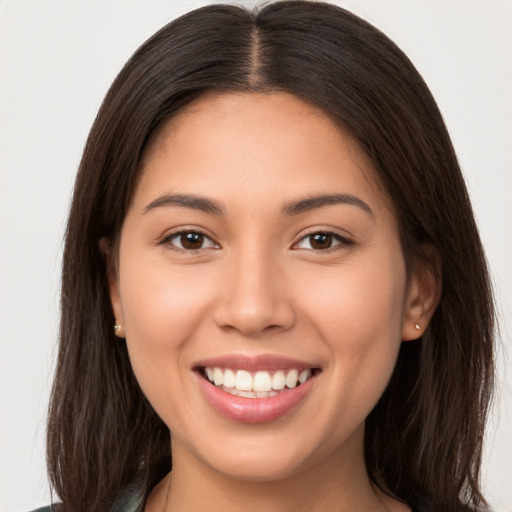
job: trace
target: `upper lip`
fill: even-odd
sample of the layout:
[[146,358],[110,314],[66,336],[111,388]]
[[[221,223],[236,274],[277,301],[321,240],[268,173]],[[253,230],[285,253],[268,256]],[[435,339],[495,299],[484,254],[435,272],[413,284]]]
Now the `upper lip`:
[[318,366],[304,361],[272,354],[251,355],[241,354],[229,354],[198,361],[193,365],[193,368],[202,368],[207,367],[212,368],[216,367],[223,368],[237,369],[249,371],[256,371],[260,370],[265,371],[294,369],[301,370],[309,368],[318,368]]

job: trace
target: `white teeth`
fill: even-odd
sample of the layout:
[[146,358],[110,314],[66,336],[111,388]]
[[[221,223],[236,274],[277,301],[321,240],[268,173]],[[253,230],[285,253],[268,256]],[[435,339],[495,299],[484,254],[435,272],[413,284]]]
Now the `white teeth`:
[[224,371],[223,382],[224,387],[233,388],[235,387],[235,376],[234,372],[230,369],[227,369]]
[[240,391],[253,391],[253,380],[251,375],[248,371],[240,370],[236,374],[235,383],[235,387]]
[[254,391],[259,392],[266,392],[271,391],[272,387],[272,378],[268,372],[264,371],[260,371],[255,374],[254,378],[253,387]]
[[311,377],[311,370],[309,369],[305,369],[299,374],[298,379],[301,384],[302,384]]
[[285,386],[286,382],[285,375],[283,371],[279,370],[273,375],[272,380],[272,389],[277,390],[282,390]]
[[215,367],[213,371],[213,380],[216,386],[222,385],[223,383],[223,373],[221,369],[216,367]]
[[247,398],[257,398],[257,396],[254,391],[239,391],[238,394],[239,396]]
[[310,368],[303,370],[299,373],[298,369],[284,370],[277,370],[272,374],[267,371],[259,371],[253,373],[243,370],[222,369],[218,367],[212,368],[208,367],[204,369],[206,378],[218,387],[229,393],[250,398],[265,398],[269,396],[274,396],[283,390],[292,389],[305,382],[312,376],[312,372]]
[[286,376],[286,380],[285,380],[287,388],[292,388],[296,387],[298,379],[298,370],[294,369],[291,369]]
[[233,395],[237,396],[239,395],[239,391],[235,388],[233,387],[227,388],[229,387],[223,387],[223,390]]

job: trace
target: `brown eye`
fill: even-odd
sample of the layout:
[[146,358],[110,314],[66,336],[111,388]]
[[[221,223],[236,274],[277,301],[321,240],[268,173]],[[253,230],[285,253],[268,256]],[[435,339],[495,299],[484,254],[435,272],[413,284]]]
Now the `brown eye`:
[[208,237],[202,233],[193,231],[182,231],[184,232],[175,233],[163,241],[169,243],[179,249],[187,251],[199,250],[202,249],[215,247],[214,242]]
[[180,236],[180,240],[181,246],[185,249],[198,249],[202,247],[204,238],[204,235],[197,233],[185,233]]
[[328,232],[315,232],[304,237],[296,244],[296,248],[301,249],[306,249],[316,251],[325,251],[340,246],[340,248],[353,244],[350,240],[344,238],[337,234]]
[[332,235],[325,233],[317,233],[309,236],[309,242],[312,249],[321,250],[331,248],[333,239]]

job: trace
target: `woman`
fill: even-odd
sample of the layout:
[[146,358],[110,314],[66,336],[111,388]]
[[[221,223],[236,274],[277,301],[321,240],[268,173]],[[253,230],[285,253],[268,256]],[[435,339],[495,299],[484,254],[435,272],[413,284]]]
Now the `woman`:
[[316,2],[279,2],[252,12],[236,7],[214,6],[195,11],[169,24],[143,45],[122,70],[107,95],[90,134],[75,187],[64,252],[60,349],[49,418],[48,455],[51,480],[64,510],[267,510],[471,510],[486,507],[479,485],[482,434],[493,381],[493,307],[485,261],[465,187],[450,140],[431,94],[405,55],[379,31],[342,9]]

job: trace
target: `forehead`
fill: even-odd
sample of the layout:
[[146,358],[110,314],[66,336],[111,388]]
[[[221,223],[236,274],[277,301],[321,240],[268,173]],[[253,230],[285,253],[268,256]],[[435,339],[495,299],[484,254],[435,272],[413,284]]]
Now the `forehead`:
[[372,197],[373,202],[389,203],[378,181],[372,162],[354,139],[317,106],[288,93],[233,93],[211,92],[194,101],[176,116],[161,125],[150,138],[141,163],[141,178],[136,195],[156,193],[158,187],[168,188],[167,192],[175,192],[175,188],[194,189],[182,191],[225,196],[231,189],[245,194],[247,201],[273,187],[276,197],[285,190],[288,196],[311,194],[336,192],[333,188],[339,187],[341,192],[357,191],[361,194]]
[[[323,129],[336,132],[340,130],[324,111],[312,103],[288,93],[274,91],[266,93],[252,92],[227,92],[214,90],[205,93],[187,105],[174,116],[160,125],[151,136],[144,154],[143,163],[153,152],[164,150],[170,138],[175,137],[181,130],[199,130],[216,126],[225,130],[230,128],[234,135],[234,139],[249,133],[248,128],[258,129],[272,125],[277,128],[288,123],[291,117],[305,130],[323,125]],[[257,125],[247,126],[240,134],[238,127],[245,124],[249,119]]]

